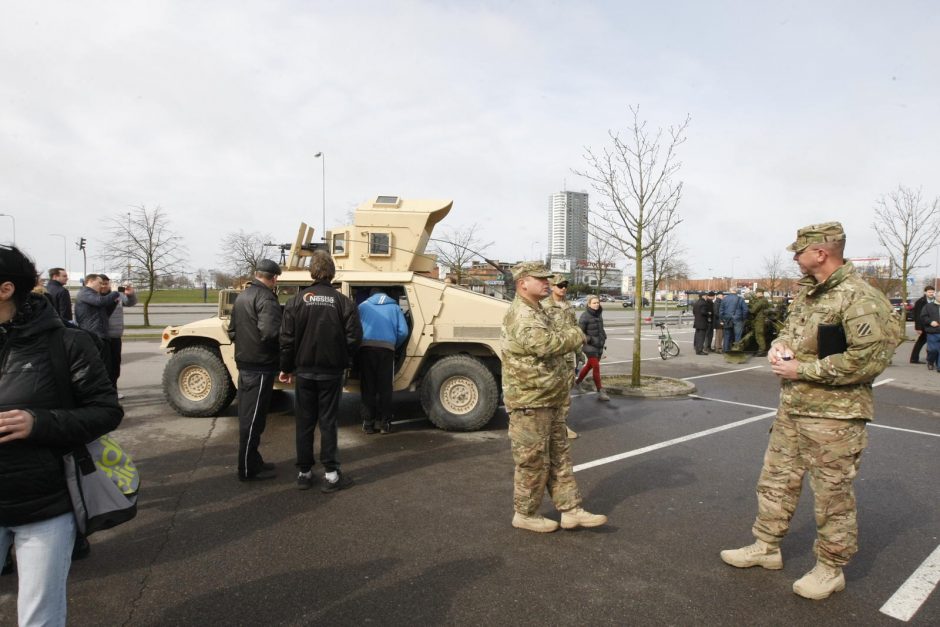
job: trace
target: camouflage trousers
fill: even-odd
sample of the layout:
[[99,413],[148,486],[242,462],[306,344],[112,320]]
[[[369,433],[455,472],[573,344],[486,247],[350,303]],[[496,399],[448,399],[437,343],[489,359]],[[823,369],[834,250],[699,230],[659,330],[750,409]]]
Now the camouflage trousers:
[[857,474],[861,455],[867,444],[865,421],[810,418],[788,415],[780,409],[774,423],[757,487],[758,514],[753,527],[754,537],[776,546],[786,534],[801,493],[804,473],[809,472],[809,482],[814,495],[814,508],[817,531],[814,552],[819,561],[837,567],[845,565],[857,551],[857,517],[853,481]]
[[760,352],[767,352],[768,349],[767,344],[767,328],[766,319],[762,317],[754,319],[753,328],[756,343]]
[[574,478],[565,421],[570,401],[563,406],[528,409],[515,409],[510,412],[509,434],[515,467],[514,480],[514,510],[522,515],[531,516],[536,514],[540,506],[546,487],[557,510],[564,511],[580,506],[582,498]]

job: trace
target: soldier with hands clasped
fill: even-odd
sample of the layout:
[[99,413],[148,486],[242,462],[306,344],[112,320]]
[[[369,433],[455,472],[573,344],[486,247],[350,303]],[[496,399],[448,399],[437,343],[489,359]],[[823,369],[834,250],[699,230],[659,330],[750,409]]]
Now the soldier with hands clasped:
[[581,508],[581,496],[574,478],[565,420],[568,403],[571,373],[565,356],[583,347],[585,337],[578,327],[556,325],[540,302],[549,292],[548,278],[553,275],[540,262],[523,262],[512,268],[517,294],[503,320],[502,343],[502,376],[504,401],[510,416],[509,433],[515,466],[513,527],[539,532],[553,532],[559,523],[541,516],[538,511],[546,488],[557,509],[562,512],[561,526],[567,529],[600,526],[607,522],[606,516],[592,514]]
[[781,379],[780,401],[757,486],[758,512],[752,530],[756,543],[739,549],[721,551],[722,561],[737,567],[784,568],[780,547],[798,502],[804,474],[808,472],[814,497],[817,534],[814,550],[817,565],[793,584],[793,592],[806,598],[822,599],[846,587],[842,569],[857,551],[857,520],[853,481],[858,471],[861,454],[867,443],[866,422],[873,418],[872,381],[890,363],[900,330],[887,298],[857,274],[851,262],[844,260],[845,235],[840,222],[828,222],[799,229],[796,241],[788,247],[803,275],[781,334],[775,339],[767,356],[774,374]]

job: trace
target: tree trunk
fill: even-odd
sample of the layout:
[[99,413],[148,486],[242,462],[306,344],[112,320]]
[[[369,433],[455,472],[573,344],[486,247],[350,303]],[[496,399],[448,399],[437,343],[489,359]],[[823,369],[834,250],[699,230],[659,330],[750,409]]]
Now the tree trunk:
[[634,387],[639,387],[641,379],[641,354],[642,314],[642,261],[643,257],[642,252],[642,236],[639,232],[636,239],[635,262],[634,318],[634,341],[632,357],[631,384]]
[[149,307],[151,300],[153,296],[153,288],[151,287],[144,302],[143,309],[143,321],[144,327],[150,327],[149,318]]

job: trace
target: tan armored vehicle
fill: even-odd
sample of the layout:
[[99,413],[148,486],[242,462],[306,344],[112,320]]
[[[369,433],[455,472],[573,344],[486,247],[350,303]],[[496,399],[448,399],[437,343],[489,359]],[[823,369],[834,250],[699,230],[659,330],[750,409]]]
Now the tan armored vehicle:
[[[500,373],[499,344],[501,321],[510,304],[502,300],[451,285],[427,276],[435,267],[435,257],[423,254],[434,227],[450,212],[452,201],[428,200],[406,200],[396,197],[382,196],[357,208],[353,224],[328,233],[325,244],[313,244],[313,229],[302,223],[286,258],[282,260],[283,271],[278,282],[278,293],[295,293],[311,283],[308,267],[310,254],[318,247],[327,246],[333,256],[337,270],[334,285],[358,304],[367,298],[372,287],[380,287],[387,295],[397,298],[410,328],[410,337],[396,355],[394,391],[417,390],[423,407],[432,422],[442,429],[467,431],[479,429],[489,421],[498,406]],[[217,317],[164,329],[162,345],[171,354],[163,374],[164,396],[175,411],[184,416],[215,416],[229,406],[236,394],[237,371],[234,359],[234,348],[227,335],[228,316],[238,291],[221,291]],[[358,392],[358,373],[353,369],[347,381],[346,392]]]

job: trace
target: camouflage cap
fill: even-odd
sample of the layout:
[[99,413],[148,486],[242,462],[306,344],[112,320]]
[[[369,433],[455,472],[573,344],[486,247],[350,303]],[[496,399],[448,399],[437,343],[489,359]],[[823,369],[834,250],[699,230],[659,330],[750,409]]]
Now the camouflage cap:
[[548,270],[542,262],[538,261],[523,261],[511,268],[513,280],[516,281],[528,276],[547,279],[553,277],[553,273]]
[[569,279],[563,275],[559,274],[555,274],[549,279],[549,283],[554,286],[557,286],[563,283],[565,284],[569,283]]
[[831,242],[842,241],[846,239],[845,233],[840,222],[826,222],[807,226],[798,230],[796,241],[787,246],[787,250],[796,253],[801,252],[809,246],[813,244],[819,244]]

